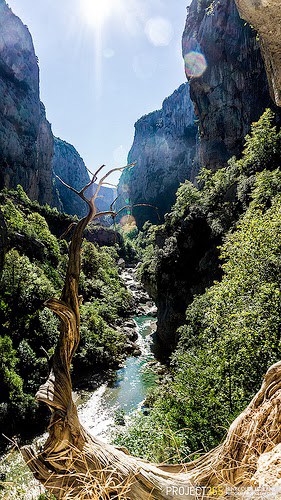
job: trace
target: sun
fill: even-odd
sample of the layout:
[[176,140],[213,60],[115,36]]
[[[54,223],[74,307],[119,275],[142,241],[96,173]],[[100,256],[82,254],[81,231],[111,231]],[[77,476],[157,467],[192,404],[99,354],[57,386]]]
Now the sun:
[[118,9],[120,5],[120,0],[81,0],[81,8],[82,14],[89,25],[94,26],[92,27],[98,28],[102,27],[108,18],[112,16]]

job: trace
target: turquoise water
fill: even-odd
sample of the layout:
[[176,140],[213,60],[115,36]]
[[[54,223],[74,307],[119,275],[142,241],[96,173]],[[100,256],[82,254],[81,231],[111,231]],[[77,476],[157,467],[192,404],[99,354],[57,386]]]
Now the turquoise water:
[[[141,356],[127,358],[124,367],[117,371],[117,377],[115,383],[111,386],[104,384],[88,396],[86,403],[81,405],[78,410],[81,422],[93,434],[105,440],[110,440],[110,432],[115,424],[116,413],[122,411],[124,415],[128,416],[140,406],[147,394],[148,389],[154,385],[156,377],[155,373],[149,367],[149,361],[155,360],[151,350],[151,336],[155,326],[155,319],[149,316],[134,317],[138,333],[138,344],[142,352]],[[19,451],[14,451],[2,458],[2,465],[7,475],[9,486],[0,493],[0,499],[8,499],[31,500],[38,497],[40,493],[43,493],[44,489],[34,478],[22,459]],[[40,442],[47,436],[41,437]]]
[[110,386],[105,383],[95,391],[84,404],[79,407],[79,417],[82,424],[92,433],[96,436],[100,436],[107,440],[110,431],[114,425],[116,415],[121,412],[126,416],[130,415],[134,411],[140,406],[146,397],[149,389],[155,384],[156,377],[155,373],[149,366],[149,362],[155,360],[151,350],[151,346],[152,340],[151,336],[155,328],[155,318],[148,316],[134,317],[138,334],[138,338],[137,343],[141,350],[142,354],[138,357],[128,357],[123,368],[117,370],[117,377],[115,382]]

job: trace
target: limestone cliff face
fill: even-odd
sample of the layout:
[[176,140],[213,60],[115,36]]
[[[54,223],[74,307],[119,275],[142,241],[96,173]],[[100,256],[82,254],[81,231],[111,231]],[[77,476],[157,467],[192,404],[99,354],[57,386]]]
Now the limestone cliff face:
[[[90,178],[84,162],[75,148],[70,144],[58,138],[54,138],[53,172],[61,178],[65,182],[77,190],[79,190],[89,182]],[[87,212],[87,205],[74,193],[64,186],[63,186],[61,182],[55,178],[55,188],[57,192],[59,200],[58,207],[61,211],[71,215],[77,215],[82,218]],[[97,206],[99,211],[108,210],[114,198],[114,193],[112,188],[102,187],[100,193],[101,198],[97,199]],[[91,195],[92,189],[85,193],[88,197]]]
[[268,76],[269,84],[272,97],[278,106],[281,106],[281,12],[279,0],[235,0],[239,11],[242,18],[249,22],[253,26],[260,36],[260,43]]
[[[69,214],[83,216],[86,211],[85,204],[74,194],[53,178],[53,170],[66,182],[79,189],[90,181],[84,162],[73,146],[59,139],[54,139],[50,125],[46,118],[45,107],[40,101],[39,84],[39,68],[31,36],[27,28],[17,16],[13,13],[4,0],[0,0],[0,189],[4,187],[13,188],[20,184],[32,200],[37,200],[42,204],[47,203]],[[108,209],[113,199],[113,190],[106,188],[102,188],[102,198],[97,202],[100,210]]]
[[[72,145],[58,138],[54,138],[53,172],[57,175],[65,182],[76,189],[79,190],[89,182],[89,176],[83,160]],[[55,178],[55,187],[58,193],[60,204],[58,208],[65,213],[72,215],[84,216],[86,213],[86,205],[77,195],[64,186],[63,186],[61,182]]]
[[31,199],[36,199],[43,203],[52,203],[53,199],[52,186],[52,169],[53,139],[50,126],[46,119],[44,106],[40,103],[39,90],[39,72],[37,59],[35,55],[32,39],[27,27],[11,11],[4,0],[0,0],[0,167],[0,187],[14,187],[20,183]]
[[[183,53],[186,58],[186,72],[190,79],[191,97],[194,103],[200,126],[200,136],[199,155],[201,164],[213,169],[223,166],[232,155],[240,155],[245,135],[249,132],[251,123],[259,118],[265,108],[273,105],[269,92],[265,70],[255,32],[240,18],[234,0],[193,0],[189,9],[185,30],[183,36]],[[185,322],[185,311],[195,295],[200,293],[220,276],[220,271],[217,248],[221,243],[221,236],[213,234],[209,224],[208,218],[195,212],[187,221],[184,217],[177,228],[172,227],[162,235],[158,233],[159,245],[161,252],[157,266],[155,280],[155,298],[158,308],[157,336],[160,342],[162,352],[170,353],[177,341],[176,332],[178,327]],[[230,192],[228,201],[232,201],[233,193]],[[151,279],[144,275],[144,281]],[[232,225],[230,220],[226,230]]]
[[[200,124],[200,160],[202,165],[215,169],[226,164],[227,160],[232,156],[240,153],[245,135],[249,132],[250,124],[260,117],[265,108],[273,104],[270,98],[265,69],[255,31],[240,18],[234,0],[193,0],[189,9],[183,37],[183,54],[187,62],[186,68],[191,90],[191,95]],[[198,74],[198,59],[200,72],[200,61],[203,70],[204,65],[198,57],[198,53],[205,57],[207,68],[201,77],[189,77],[193,74]]]
[[[126,204],[129,199],[131,204],[141,203],[148,203],[158,207],[161,218],[170,209],[175,200],[175,194],[180,183],[187,179],[194,180],[196,173],[196,166],[194,160],[196,153],[196,139],[198,128],[194,121],[195,117],[192,103],[189,94],[189,85],[185,83],[163,102],[162,109],[144,116],[136,122],[134,142],[129,154],[128,163],[136,161],[137,165],[132,169],[123,173],[117,190],[120,195],[119,206]],[[146,220],[158,222],[156,212],[149,208],[142,207],[134,209],[134,215],[140,228]]]

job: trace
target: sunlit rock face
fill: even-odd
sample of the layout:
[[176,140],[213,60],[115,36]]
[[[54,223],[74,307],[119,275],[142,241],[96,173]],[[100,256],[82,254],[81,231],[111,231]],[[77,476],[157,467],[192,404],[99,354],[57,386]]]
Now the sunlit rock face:
[[1,164],[0,187],[7,187],[12,188],[19,184],[21,184],[31,199],[36,199],[43,203],[53,203],[52,175],[53,138],[50,126],[46,119],[44,107],[40,101],[39,92],[39,72],[37,59],[35,55],[32,39],[27,27],[11,11],[4,0],[0,0],[0,160]]
[[240,154],[245,135],[249,132],[251,123],[260,117],[265,108],[273,104],[270,95],[263,61],[261,55],[256,32],[240,18],[234,0],[193,0],[189,8],[186,24],[183,36],[183,54],[186,65],[186,74],[190,84],[191,95],[200,124],[200,164],[212,169],[216,169],[225,164],[231,156]]
[[[75,148],[70,144],[58,138],[54,138],[54,146],[53,169],[54,175],[58,176],[67,184],[79,191],[89,183],[90,178],[87,169],[83,160]],[[66,187],[55,177],[55,188],[57,192],[59,200],[57,204],[59,210],[71,215],[77,215],[82,218],[88,212],[86,203],[78,197],[78,195],[71,191]],[[97,200],[96,204],[99,211],[109,210],[114,197],[114,192],[112,188],[102,187],[100,191],[100,196]],[[86,192],[86,197],[90,197],[96,186],[95,185]]]
[[257,31],[260,37],[260,42],[268,76],[269,83],[272,97],[278,106],[281,106],[281,17],[280,0],[235,0],[241,17],[250,23]]
[[[158,208],[161,220],[164,214],[168,212],[175,200],[175,194],[180,183],[187,179],[194,180],[197,172],[196,162],[194,161],[196,153],[196,141],[198,129],[195,119],[193,105],[190,99],[188,84],[184,84],[163,102],[162,109],[144,116],[136,122],[134,142],[129,155],[128,162],[138,162],[132,170],[123,172],[117,192],[121,195],[118,201],[119,206],[129,203],[135,204],[142,203],[152,204]],[[148,219],[155,223],[159,222],[156,212],[153,208],[147,207],[135,208],[133,212],[139,227]]]
[[[256,33],[240,18],[234,0],[193,0],[189,10],[183,38],[183,53],[193,101],[200,126],[200,148],[199,153],[201,164],[213,169],[223,166],[232,155],[240,155],[245,135],[249,132],[251,123],[258,119],[267,106],[274,105],[270,97],[264,65],[256,37]],[[150,274],[144,275],[145,286],[152,292],[158,307],[157,337],[159,341],[161,354],[169,355],[178,342],[177,330],[186,320],[186,309],[196,295],[200,294],[216,280],[220,278],[221,269],[218,254],[218,248],[221,244],[221,236],[213,232],[205,215],[195,211],[189,219],[182,218],[178,226],[168,226],[166,234],[157,233],[157,244],[161,250],[152,284]],[[230,191],[226,198],[229,203],[234,195]],[[229,220],[225,232],[232,226]]]
[[[40,101],[39,82],[39,68],[31,36],[27,28],[22,22],[10,9],[4,0],[0,0],[0,167],[0,187],[14,188],[20,183],[32,200],[37,200],[42,204],[47,203],[68,214],[82,216],[86,213],[86,206],[79,197],[53,178],[53,171],[74,188],[79,189],[89,182],[89,176],[83,160],[73,146],[59,139],[54,139],[50,125],[46,118],[45,107]],[[113,190],[103,187],[101,193],[102,198],[98,200],[97,205],[100,210],[108,209],[114,197]]]

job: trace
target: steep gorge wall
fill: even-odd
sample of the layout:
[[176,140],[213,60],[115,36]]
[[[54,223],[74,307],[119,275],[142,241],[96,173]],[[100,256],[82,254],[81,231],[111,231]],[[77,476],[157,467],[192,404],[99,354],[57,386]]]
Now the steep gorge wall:
[[241,17],[251,24],[259,34],[260,40],[259,40],[266,67],[271,94],[277,105],[281,107],[281,19],[280,0],[235,0]]
[[[54,138],[54,146],[53,169],[54,174],[59,176],[65,182],[79,191],[84,186],[88,184],[90,179],[85,163],[75,148],[70,144],[58,138]],[[87,205],[74,193],[64,186],[59,180],[55,178],[55,186],[59,200],[59,204],[58,208],[65,213],[82,217],[87,214]],[[97,206],[99,211],[109,210],[111,204],[114,198],[114,190],[103,186],[100,191],[100,197],[97,201]],[[89,197],[93,191],[92,187],[85,193]]]
[[[58,138],[54,138],[54,153],[52,165],[54,174],[59,176],[64,182],[76,189],[79,190],[89,182],[89,176],[83,160],[72,145]],[[58,208],[65,213],[72,215],[85,216],[87,209],[86,204],[73,192],[72,192],[67,188],[56,178],[54,179],[55,185],[59,199],[59,204]]]
[[[183,36],[183,53],[185,57],[192,52],[191,63],[187,67],[192,98],[199,121],[200,129],[199,155],[201,164],[214,170],[225,165],[230,157],[241,153],[245,135],[250,131],[251,123],[259,118],[266,107],[275,107],[269,92],[264,65],[255,32],[239,16],[234,0],[206,1],[193,0],[190,7]],[[221,243],[222,236],[213,236],[207,220],[196,215],[190,221],[182,220],[178,228],[170,228],[168,233],[164,235],[158,246],[165,251],[159,256],[155,279],[157,285],[156,298],[158,309],[158,318],[157,335],[164,352],[168,354],[175,345],[177,328],[185,322],[185,312],[188,305],[192,302],[194,295],[202,293],[220,274],[217,248]],[[208,65],[205,71],[201,76],[190,78],[191,70],[199,72],[203,54]],[[229,194],[230,207],[233,199]]]
[[[169,97],[163,103],[162,109],[144,116],[136,122],[134,142],[129,154],[128,163],[136,161],[137,165],[132,169],[123,173],[118,186],[119,206],[126,204],[128,199],[132,204],[141,203],[146,203],[157,206],[161,218],[169,211],[175,200],[175,193],[181,182],[187,179],[194,180],[197,172],[197,167],[195,162],[196,150],[196,141],[198,129],[195,119],[193,107],[189,94],[189,84],[183,84]],[[158,221],[156,212],[150,208],[135,208],[133,213],[140,228],[147,219],[157,223]]]
[[[225,165],[230,156],[237,155],[241,152],[245,135],[249,132],[251,123],[259,119],[265,108],[274,106],[270,96],[265,69],[256,32],[240,18],[234,0],[193,0],[189,8],[185,29],[183,35],[183,55],[187,61],[186,68],[187,77],[190,83],[191,95],[199,121],[200,135],[200,164],[214,170]],[[202,54],[205,58],[207,67],[202,76],[192,78],[192,72],[196,72],[197,67],[189,63],[189,54],[194,52],[198,54]]]
[[44,107],[40,101],[39,90],[39,70],[31,36],[27,28],[18,17],[13,14],[4,0],[0,0],[0,164],[1,168],[0,187],[14,188],[17,184],[21,184],[31,199],[37,199],[41,203],[53,203],[52,179],[53,138],[50,125],[46,119]]
[[[83,216],[86,212],[86,205],[73,193],[66,188],[54,177],[54,173],[60,176],[65,182],[78,189],[89,182],[89,176],[84,162],[74,147],[64,141],[53,137],[51,127],[46,118],[45,107],[40,100],[38,59],[35,54],[32,38],[28,29],[12,11],[4,0],[0,0],[0,188],[15,188],[19,183],[31,199],[56,207],[61,211],[73,215]],[[103,187],[101,191],[101,198],[97,203],[99,210],[109,209],[114,197],[113,189]]]

